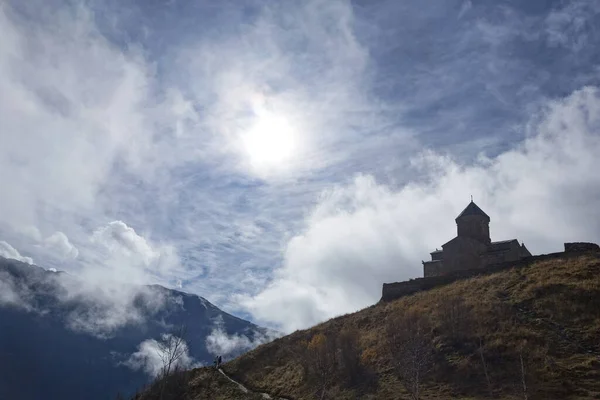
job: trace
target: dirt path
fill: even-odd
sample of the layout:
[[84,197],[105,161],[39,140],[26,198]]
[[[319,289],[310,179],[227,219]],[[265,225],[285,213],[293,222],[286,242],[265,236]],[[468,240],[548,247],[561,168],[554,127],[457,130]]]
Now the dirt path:
[[238,386],[241,391],[245,393],[252,393],[257,394],[261,396],[265,399],[276,400],[288,400],[288,399],[280,397],[274,397],[264,392],[257,392],[250,390],[244,386],[244,385],[239,382],[236,381],[230,377],[220,368],[219,367],[219,372],[230,381]]

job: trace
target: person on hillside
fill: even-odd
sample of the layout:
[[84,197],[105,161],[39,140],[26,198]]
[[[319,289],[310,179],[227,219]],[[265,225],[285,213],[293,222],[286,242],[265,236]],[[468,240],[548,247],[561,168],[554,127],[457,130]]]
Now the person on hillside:
[[214,360],[214,364],[216,369],[220,368],[219,367],[219,358],[217,355]]
[[218,366],[220,367],[222,362],[222,358],[219,354],[218,359]]

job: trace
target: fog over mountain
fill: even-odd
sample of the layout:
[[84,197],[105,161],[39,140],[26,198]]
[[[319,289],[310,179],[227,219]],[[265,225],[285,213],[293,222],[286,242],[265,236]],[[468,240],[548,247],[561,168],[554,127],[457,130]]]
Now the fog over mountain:
[[211,363],[215,355],[223,355],[226,359],[240,354],[273,337],[275,333],[223,312],[204,298],[159,286],[100,287],[83,291],[81,278],[62,272],[56,272],[18,261],[0,258],[0,399],[111,399],[119,392],[132,393],[158,374],[162,366],[157,344],[165,334],[169,334],[181,326],[185,326],[185,351],[179,362],[182,367],[190,368]]

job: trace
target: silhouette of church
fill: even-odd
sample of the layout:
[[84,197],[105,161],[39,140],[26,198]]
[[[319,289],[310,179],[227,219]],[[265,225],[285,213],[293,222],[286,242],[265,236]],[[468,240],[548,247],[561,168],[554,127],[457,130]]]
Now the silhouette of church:
[[461,212],[455,220],[457,224],[457,237],[442,245],[442,250],[437,250],[431,253],[431,261],[423,261],[424,276],[427,277],[444,275],[454,271],[482,268],[494,264],[511,261],[516,261],[532,255],[527,248],[516,239],[493,242],[491,241],[489,228],[490,218],[486,213],[471,200],[470,204]]

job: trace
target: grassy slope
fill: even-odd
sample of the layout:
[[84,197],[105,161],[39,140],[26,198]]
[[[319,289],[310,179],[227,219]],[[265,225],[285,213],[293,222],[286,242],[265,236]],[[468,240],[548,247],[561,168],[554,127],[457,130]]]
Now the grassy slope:
[[[187,376],[179,382],[175,382],[174,385],[181,386],[185,386],[184,390],[177,390],[175,395],[168,387],[164,392],[163,398],[176,398],[179,400],[228,400],[232,399],[247,400],[264,400],[262,396],[252,393],[245,393],[234,383],[230,381],[219,372],[212,368],[200,368],[182,373]],[[135,395],[134,400],[157,400],[161,398],[161,391],[160,382],[155,382],[141,394]],[[182,382],[187,380],[187,384]],[[185,395],[180,393],[185,391]]]
[[227,379],[221,374],[212,368],[204,368],[199,370],[190,381],[190,392],[198,395],[194,397],[195,400],[226,400],[230,399],[251,400],[261,400],[262,396],[255,394],[242,392],[238,386]]
[[[411,309],[427,316],[433,326],[436,359],[434,369],[427,375],[422,398],[440,399],[451,398],[474,399],[494,397],[507,399],[522,398],[521,357],[525,368],[529,399],[600,399],[600,253],[562,260],[557,259],[535,263],[529,266],[462,281],[384,304],[378,304],[353,314],[336,318],[305,331],[300,331],[260,347],[227,364],[224,370],[250,388],[296,399],[314,398],[315,389],[304,379],[299,356],[304,342],[319,332],[335,336],[343,327],[356,327],[360,333],[360,347],[369,367],[379,377],[376,385],[370,389],[330,388],[329,399],[390,399],[409,398],[393,369],[385,345],[385,320],[401,310]],[[461,298],[468,310],[468,317],[462,321],[461,334],[450,334],[447,323],[448,303]],[[483,370],[479,346],[481,342],[492,386],[491,395]],[[197,381],[204,379],[200,369],[193,378]],[[237,393],[231,397],[213,397],[227,399],[242,399]]]

